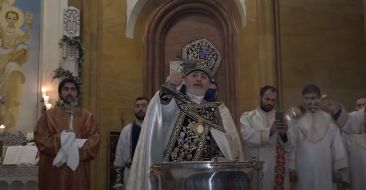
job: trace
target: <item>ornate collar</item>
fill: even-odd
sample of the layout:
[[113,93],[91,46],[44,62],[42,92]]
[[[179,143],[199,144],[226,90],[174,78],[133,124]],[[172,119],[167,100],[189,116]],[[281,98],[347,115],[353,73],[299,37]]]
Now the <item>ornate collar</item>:
[[72,115],[76,112],[78,107],[77,108],[78,103],[77,102],[67,103],[62,100],[61,100],[57,102],[57,105],[62,108],[65,112],[71,115]]

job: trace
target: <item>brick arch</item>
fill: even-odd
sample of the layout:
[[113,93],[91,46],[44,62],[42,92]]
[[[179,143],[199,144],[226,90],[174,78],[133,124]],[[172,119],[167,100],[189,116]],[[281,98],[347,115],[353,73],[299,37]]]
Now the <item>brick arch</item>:
[[219,100],[225,102],[231,111],[234,117],[238,117],[237,104],[238,100],[237,89],[237,76],[236,72],[237,68],[236,50],[237,46],[236,42],[237,34],[236,24],[235,20],[228,10],[224,3],[214,0],[186,0],[184,1],[171,1],[161,4],[152,14],[147,24],[144,38],[145,48],[145,54],[144,58],[145,68],[144,80],[146,85],[145,92],[146,96],[152,96],[164,81],[169,74],[169,61],[176,60],[176,55],[180,53],[180,49],[186,43],[201,37],[206,37],[215,44],[221,52],[223,59],[221,66],[215,78],[219,86]]

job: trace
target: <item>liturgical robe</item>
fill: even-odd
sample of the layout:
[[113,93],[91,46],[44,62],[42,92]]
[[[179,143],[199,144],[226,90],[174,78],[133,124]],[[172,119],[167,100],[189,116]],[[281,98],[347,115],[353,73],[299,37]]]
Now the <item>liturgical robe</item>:
[[295,160],[298,179],[297,190],[332,190],[336,189],[335,185],[333,182],[333,172],[348,167],[346,153],[342,137],[339,130],[328,113],[319,110],[314,113],[307,112],[299,118],[294,120],[292,122],[296,138]]
[[289,160],[289,154],[293,149],[293,144],[290,132],[290,130],[288,130],[286,142],[276,133],[270,136],[270,130],[271,126],[275,119],[275,111],[265,112],[262,109],[258,108],[257,109],[243,114],[240,119],[241,126],[240,133],[246,145],[244,154],[246,160],[250,160],[253,156],[260,161],[264,161],[263,170],[262,189],[269,190],[274,189],[275,178],[276,154],[276,148],[280,145],[284,148],[285,152],[285,163],[284,180],[283,185],[284,189],[289,189],[289,165],[294,164],[294,160]]
[[[150,166],[154,163],[164,161],[164,153],[166,153],[167,147],[174,130],[177,119],[181,112],[174,98],[166,105],[161,104],[159,92],[157,92],[150,102],[147,111],[142,127],[140,136],[135,153],[131,168],[127,185],[127,190],[153,190],[157,189],[156,184],[151,183],[150,177]],[[242,156],[241,146],[239,136],[229,110],[222,103],[219,110],[225,132],[220,131],[214,128],[210,128],[210,132],[224,156],[228,159],[232,160]],[[202,102],[203,97],[190,96],[190,98],[196,102]]]
[[351,184],[352,190],[366,190],[366,182],[365,178],[366,174],[366,137],[365,108],[361,109],[361,110],[348,113],[343,109],[340,116],[337,120],[337,125],[339,125],[342,129],[346,147],[348,152],[349,165],[350,173]]
[[74,113],[72,126],[75,133],[76,138],[81,139],[87,139],[83,146],[79,149],[80,161],[79,165],[76,171],[72,171],[66,164],[58,167],[52,165],[53,161],[61,146],[60,137],[62,130],[69,130],[70,118],[70,114],[65,112],[62,105],[57,105],[44,113],[38,121],[34,133],[36,144],[40,152],[38,178],[38,182],[39,190],[90,190],[90,161],[95,158],[98,151],[100,140],[101,137],[94,118],[92,114],[86,110],[77,108]]
[[[122,170],[123,167],[123,180],[121,179],[116,179],[116,183],[115,183],[114,187],[121,186],[122,186],[122,182],[125,186],[126,185],[128,178],[131,165],[136,146],[139,137],[141,125],[140,121],[138,124],[140,125],[136,125],[137,121],[133,122],[135,123],[131,123],[125,126],[122,130],[119,137],[116,149],[116,154],[115,159],[113,165],[114,163],[115,170]],[[117,173],[121,171],[116,171],[117,175],[121,175],[122,174]],[[121,176],[116,176],[116,178],[121,178]]]

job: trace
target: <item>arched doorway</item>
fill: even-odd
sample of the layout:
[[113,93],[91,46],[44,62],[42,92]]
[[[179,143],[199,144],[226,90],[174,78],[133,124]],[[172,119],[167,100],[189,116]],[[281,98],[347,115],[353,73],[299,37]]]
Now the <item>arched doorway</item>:
[[145,94],[151,97],[154,93],[166,79],[169,74],[169,62],[173,60],[177,60],[177,55],[179,55],[182,47],[189,42],[204,37],[211,41],[219,50],[223,58],[221,66],[215,78],[219,87],[219,100],[225,102],[235,118],[237,115],[237,104],[238,100],[237,91],[237,78],[236,69],[237,65],[236,52],[236,39],[237,33],[235,20],[224,3],[213,0],[187,0],[185,1],[173,1],[165,2],[159,6],[151,16],[148,22],[144,38],[145,48],[145,83],[147,86]]

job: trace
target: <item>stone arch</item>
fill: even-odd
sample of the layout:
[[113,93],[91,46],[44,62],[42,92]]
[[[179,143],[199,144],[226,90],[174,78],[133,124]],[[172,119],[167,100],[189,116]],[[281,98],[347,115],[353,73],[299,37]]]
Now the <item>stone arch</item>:
[[[127,0],[126,3],[126,23],[125,36],[128,38],[132,39],[134,36],[135,25],[139,15],[141,11],[145,4],[146,4],[147,0]],[[240,15],[241,23],[241,24],[243,28],[246,24],[246,7],[245,0],[233,0],[233,1],[237,7],[238,11]]]
[[237,101],[238,103],[236,70],[237,64],[236,53],[237,43],[236,45],[237,29],[235,24],[235,20],[225,6],[218,1],[212,0],[187,0],[183,1],[171,1],[161,4],[154,12],[147,23],[144,39],[145,46],[144,57],[145,68],[144,81],[146,86],[145,93],[148,96],[152,96],[155,91],[159,89],[161,84],[165,81],[168,74],[168,65],[167,61],[174,59],[174,55],[167,54],[167,52],[175,52],[170,49],[182,48],[185,43],[194,39],[189,37],[198,37],[196,33],[191,36],[182,33],[181,36],[175,34],[180,32],[176,27],[188,31],[184,28],[187,19],[192,22],[197,22],[194,20],[202,20],[202,24],[208,24],[204,26],[212,29],[208,33],[205,31],[199,31],[213,36],[216,41],[223,56],[223,60],[216,78],[219,86],[219,100],[224,101],[233,113],[234,117],[237,117]]

